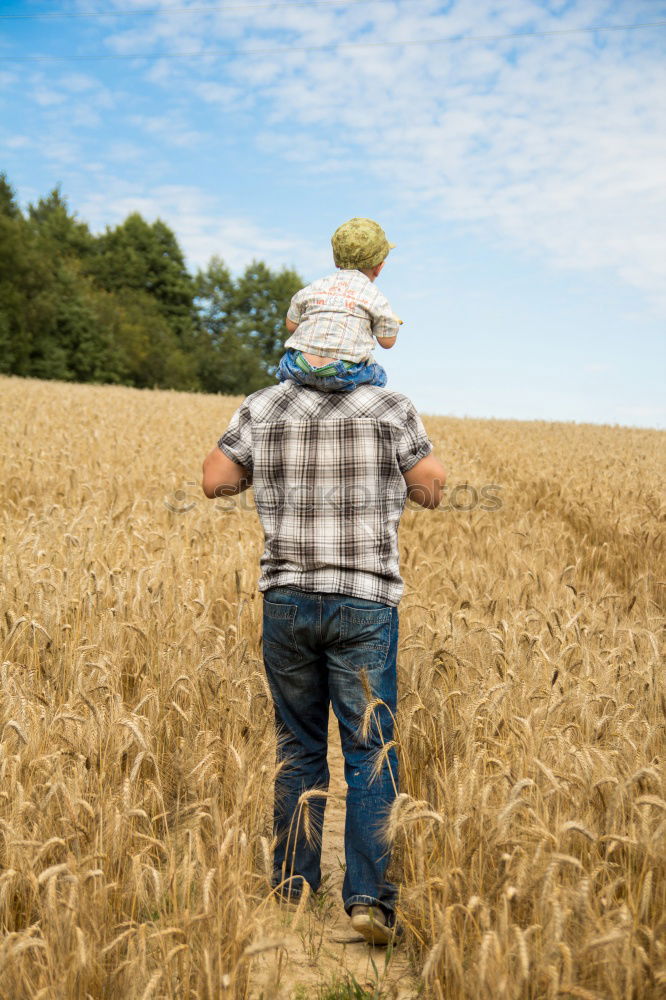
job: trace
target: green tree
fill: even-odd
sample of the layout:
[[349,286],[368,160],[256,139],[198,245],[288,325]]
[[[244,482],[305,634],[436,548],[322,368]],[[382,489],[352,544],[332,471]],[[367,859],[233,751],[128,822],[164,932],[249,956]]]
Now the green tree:
[[38,377],[63,379],[86,382],[131,382],[132,372],[123,353],[123,346],[117,334],[117,316],[124,305],[118,296],[112,297],[97,288],[80,270],[79,260],[60,260],[51,277],[50,285],[42,290],[35,303],[42,317],[33,323],[33,343],[31,358],[31,373]]
[[33,362],[35,354],[48,354],[56,377],[67,377],[67,356],[52,339],[49,331],[43,327],[44,321],[50,322],[50,317],[42,308],[44,297],[51,287],[53,278],[47,255],[38,238],[24,218],[17,205],[14,193],[3,174],[0,180],[0,372],[27,375],[34,375]]
[[11,373],[17,361],[16,347],[19,340],[22,325],[20,318],[23,302],[23,295],[17,279],[23,269],[21,265],[22,247],[20,224],[21,214],[17,204],[14,191],[8,181],[5,173],[0,173],[0,373]]
[[283,350],[283,345],[286,338],[285,318],[292,296],[305,284],[295,270],[287,269],[272,271],[265,263],[254,260],[246,269],[236,283],[234,298],[234,316],[239,333],[255,345],[267,378],[273,376]]
[[55,187],[47,197],[39,200],[36,205],[29,205],[29,219],[33,230],[43,239],[51,243],[51,250],[54,255],[60,256],[69,255],[81,258],[90,254],[93,250],[94,240],[86,223],[79,221],[75,213],[70,212],[66,201],[61,194],[60,187]]
[[219,258],[212,258],[207,270],[191,277],[175,235],[161,219],[151,224],[135,212],[120,225],[95,238],[70,209],[58,186],[29,208],[25,218],[5,174],[0,174],[0,371],[19,375],[68,380],[123,383],[138,386],[235,393],[248,393],[272,382],[285,337],[284,318],[291,296],[304,283],[293,270],[274,271],[256,260],[235,280]]
[[94,239],[85,223],[80,221],[70,209],[57,186],[47,197],[30,206],[24,244],[32,248],[32,258],[36,260],[40,281],[38,289],[27,296],[27,320],[29,352],[24,364],[32,376],[82,381],[117,381],[122,368],[110,329],[99,321],[99,311],[95,306],[96,290],[90,278],[84,273],[83,262],[94,251]]
[[183,253],[174,234],[166,224],[160,220],[150,224],[137,213],[133,213],[120,225],[113,229],[108,228],[97,240],[96,253],[89,266],[90,272],[100,286],[111,292],[130,290],[144,293],[151,297],[185,348],[190,347],[195,323],[194,300],[195,287],[193,279],[186,269]]
[[198,352],[198,373],[200,382],[204,391],[231,394],[251,392],[265,384],[264,377],[255,345],[242,338],[238,333],[235,311],[235,285],[229,271],[218,257],[213,257],[205,272],[199,272],[197,280],[197,301],[199,320],[204,332],[204,337]]
[[291,297],[304,283],[294,270],[273,271],[263,263],[254,261],[235,282],[220,258],[213,257],[207,269],[197,275],[197,303],[200,321],[207,337],[198,350],[200,383],[206,391],[236,394],[250,393],[274,382],[276,369],[286,337],[284,321]]
[[0,215],[10,218],[16,219],[20,217],[21,213],[16,199],[15,192],[8,181],[6,173],[0,171]]
[[113,339],[125,365],[125,383],[139,387],[155,387],[194,391],[201,388],[197,374],[197,359],[195,354],[184,350],[156,302],[143,291],[127,290],[121,295],[108,294],[108,321],[113,329]]
[[175,235],[161,219],[149,224],[139,213],[133,213],[119,226],[107,229],[97,240],[94,256],[85,265],[98,287],[114,297],[117,304],[114,317],[108,312],[109,299],[102,310],[111,325],[114,339],[126,361],[126,381],[133,385],[167,387],[193,391],[202,388],[197,373],[197,351],[203,334],[194,307],[195,282],[186,268],[183,254]]
[[108,382],[126,380],[127,376],[111,324],[103,322],[100,296],[104,295],[81,270],[81,254],[89,254],[93,240],[86,225],[70,213],[58,189],[29,209],[28,219],[22,216],[5,176],[0,178],[0,371],[26,376],[67,380]]

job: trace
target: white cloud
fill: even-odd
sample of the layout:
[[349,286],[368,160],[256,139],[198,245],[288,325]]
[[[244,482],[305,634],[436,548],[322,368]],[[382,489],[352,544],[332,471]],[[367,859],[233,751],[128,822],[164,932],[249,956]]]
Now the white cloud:
[[[341,153],[353,143],[363,149],[371,169],[390,182],[397,196],[429,206],[442,218],[488,228],[488,235],[548,256],[557,265],[582,269],[612,269],[625,281],[653,294],[663,287],[666,252],[660,220],[666,139],[658,124],[665,75],[657,59],[639,44],[613,37],[598,51],[591,36],[523,40],[510,57],[505,46],[474,48],[473,44],[419,49],[324,52],[296,69],[273,61],[236,69],[256,87],[270,90],[277,121],[274,137],[262,134],[262,143],[280,149],[284,125],[307,127],[307,144],[298,143],[301,160],[308,151],[313,165],[324,162],[333,136]],[[497,29],[519,27],[528,15],[542,14],[535,4],[485,5],[476,6],[474,29],[485,32],[483,12]],[[390,34],[418,37],[425,31],[393,25]],[[439,32],[443,37],[460,27],[438,16]]]
[[209,103],[226,108],[233,107],[237,108],[242,104],[247,107],[251,102],[249,96],[243,94],[240,88],[227,85],[212,81],[195,83],[193,89],[196,94],[203,100]]
[[66,166],[77,166],[80,160],[80,148],[78,143],[64,139],[51,139],[48,144],[44,152],[47,160],[61,167]]
[[34,89],[33,98],[36,103],[42,107],[49,107],[62,104],[66,99],[65,95],[47,86],[39,86]]
[[130,142],[126,140],[118,140],[110,143],[106,152],[108,159],[115,162],[125,163],[130,162],[140,162],[145,155],[145,149],[137,143]]
[[87,91],[98,89],[98,82],[92,77],[88,75],[80,73],[67,73],[60,77],[59,82],[60,86],[74,93],[81,93]]
[[102,124],[103,120],[102,115],[95,108],[88,104],[87,103],[70,104],[69,125],[74,127],[79,126],[87,128],[94,128]]
[[131,116],[129,121],[143,133],[148,134],[169,145],[180,147],[195,147],[206,143],[206,135],[190,127],[187,121],[186,116],[180,113],[172,113],[168,115],[150,116]]
[[[237,14],[231,17],[222,15],[214,9],[207,11],[200,2],[174,4],[168,0],[159,0],[146,7],[141,3],[135,4],[140,10],[160,10],[159,16],[139,16],[128,21],[119,17],[117,23],[111,27],[105,38],[105,43],[114,53],[122,55],[142,55],[161,49],[166,51],[197,52],[214,41],[217,33],[223,33],[227,41],[237,38],[242,31]],[[123,10],[132,9],[122,0],[113,0],[112,4],[105,3],[106,10],[111,6]],[[192,13],[183,13],[189,5],[192,9]]]
[[180,20],[166,15],[146,28],[115,32],[111,42],[117,50],[138,51],[138,46],[177,42],[174,48],[196,50],[240,39],[240,47],[291,46],[292,50],[271,56],[237,55],[211,80],[204,64],[169,64],[169,86],[225,105],[237,89],[270,108],[255,136],[260,149],[311,171],[341,171],[351,156],[387,184],[391,197],[430,216],[470,227],[495,244],[518,246],[568,269],[607,271],[655,298],[663,287],[665,266],[662,183],[666,153],[662,96],[666,80],[660,56],[660,30],[538,37],[486,43],[475,41],[389,48],[349,48],[303,53],[297,47],[367,40],[405,41],[532,30],[557,30],[652,19],[650,3],[610,4],[600,0],[548,6],[535,0],[457,2],[443,14],[438,3],[426,0],[417,4],[362,4],[345,8],[289,8],[266,10],[253,21],[223,17]]
[[6,139],[5,142],[6,146],[10,149],[24,149],[29,147],[35,143],[28,136],[22,135],[13,135]]
[[222,215],[215,200],[196,187],[181,185],[164,185],[156,187],[149,195],[135,195],[127,184],[116,179],[106,178],[99,192],[90,195],[80,204],[80,215],[90,223],[92,230],[101,230],[106,225],[117,225],[133,212],[138,212],[149,222],[161,217],[173,229],[183,247],[190,267],[205,267],[213,255],[220,256],[232,270],[241,270],[254,258],[260,259],[275,267],[292,266],[300,259],[311,259],[317,267],[328,265],[328,255],[313,247],[289,236],[263,229],[252,219]]
[[[27,81],[33,101],[51,115],[52,122],[69,127],[79,125],[91,127],[99,124],[101,120],[100,113],[109,110],[120,97],[92,77],[79,73],[48,74],[42,71],[31,73]],[[22,86],[26,86],[25,80]]]
[[[665,29],[534,37],[496,42],[468,41],[389,48],[365,47],[303,52],[300,47],[377,40],[402,42],[539,30],[564,30],[591,24],[614,24],[656,19],[651,0],[586,0],[575,4],[558,0],[457,0],[446,8],[436,0],[265,9],[230,15],[221,11],[183,15],[168,10],[174,0],[155,0],[161,16],[100,21],[102,43],[116,53],[191,51],[238,46],[235,58],[159,59],[146,70],[146,77],[169,97],[164,115],[144,114],[117,94],[112,99],[135,114],[130,120],[160,144],[192,149],[203,143],[199,105],[213,105],[223,111],[258,109],[251,128],[258,155],[283,160],[306,181],[308,172],[348,175],[350,161],[375,178],[388,201],[441,225],[442,243],[431,248],[435,259],[446,251],[446,222],[473,231],[482,241],[503,248],[517,247],[563,268],[601,272],[634,287],[654,301],[663,293],[666,262],[663,181],[666,150],[662,93],[666,82],[662,56]],[[206,210],[194,207],[180,213],[163,189],[163,212],[198,261],[208,257],[217,239]],[[50,89],[43,77],[35,93],[44,106],[81,93],[81,104],[69,117],[76,124],[94,124],[97,106],[88,75],[68,72]],[[98,10],[145,8],[145,0],[93,0]],[[242,54],[245,48],[284,48],[274,56]],[[250,229],[237,226],[238,246],[249,248]],[[181,6],[202,7],[200,0],[181,0]],[[80,9],[91,9],[88,0],[77,0]],[[280,251],[264,233],[270,252]]]

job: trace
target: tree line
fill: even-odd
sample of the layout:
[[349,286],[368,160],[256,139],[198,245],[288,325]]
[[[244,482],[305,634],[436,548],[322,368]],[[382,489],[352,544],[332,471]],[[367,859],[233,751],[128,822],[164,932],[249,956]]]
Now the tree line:
[[236,394],[245,394],[272,383],[285,338],[284,318],[292,296],[305,283],[293,269],[272,270],[262,261],[254,261],[236,278],[218,256],[211,259],[207,268],[190,275],[174,232],[161,220],[149,223],[138,213],[130,214],[123,223],[96,236],[71,210],[58,187],[22,213],[6,174],[0,174],[0,373],[53,379]]

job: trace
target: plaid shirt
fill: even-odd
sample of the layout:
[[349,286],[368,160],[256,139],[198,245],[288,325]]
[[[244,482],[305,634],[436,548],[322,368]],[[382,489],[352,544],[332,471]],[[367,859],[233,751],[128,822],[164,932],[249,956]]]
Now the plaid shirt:
[[258,590],[285,585],[315,593],[339,593],[397,606],[403,591],[398,555],[398,525],[407,495],[403,474],[431,452],[432,446],[411,400],[387,389],[363,385],[348,393],[323,393],[289,381],[254,392],[239,407],[217,445],[231,460],[245,467],[252,475],[256,507],[266,536]]
[[292,299],[287,317],[299,327],[286,342],[284,347],[319,355],[357,363],[372,358],[373,337],[392,337],[398,333],[399,324],[387,299],[360,270],[339,270],[334,274],[320,279],[297,292]]

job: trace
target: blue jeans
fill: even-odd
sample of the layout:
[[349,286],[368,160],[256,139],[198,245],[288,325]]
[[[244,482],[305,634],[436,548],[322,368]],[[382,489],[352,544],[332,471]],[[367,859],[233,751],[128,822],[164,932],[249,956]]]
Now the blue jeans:
[[[392,926],[398,889],[385,877],[391,855],[384,834],[385,821],[398,791],[398,764],[395,746],[384,755],[376,777],[371,774],[384,745],[393,740],[397,693],[396,666],[398,636],[398,608],[344,595],[308,593],[288,587],[274,587],[264,593],[263,634],[264,663],[273,698],[278,742],[273,828],[277,841],[273,864],[273,886],[292,899],[299,897],[305,879],[315,892],[321,881],[321,840],[326,798],[315,794],[299,806],[298,800],[303,792],[328,789],[327,745],[329,702],[338,718],[347,786],[345,837],[346,869],[342,892],[346,912],[357,904],[381,906]],[[369,697],[383,702],[362,725]]]
[[315,374],[322,369],[313,368],[303,357],[301,362],[308,370],[304,371],[296,362],[297,356],[302,353],[289,348],[282,357],[276,373],[279,381],[291,380],[324,392],[339,391],[351,391],[361,384],[368,384],[383,387],[387,382],[386,370],[376,362],[361,362],[348,367],[340,361],[331,359],[331,365],[322,366],[333,369],[333,375],[321,375]]

